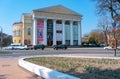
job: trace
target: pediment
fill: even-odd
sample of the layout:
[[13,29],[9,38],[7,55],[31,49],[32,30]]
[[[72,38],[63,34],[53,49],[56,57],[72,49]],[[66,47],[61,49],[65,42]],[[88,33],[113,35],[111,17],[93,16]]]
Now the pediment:
[[76,12],[69,9],[61,5],[56,5],[58,6],[54,6],[40,9],[33,10],[33,12],[44,12],[53,13],[64,14],[68,14],[73,15],[82,16]]

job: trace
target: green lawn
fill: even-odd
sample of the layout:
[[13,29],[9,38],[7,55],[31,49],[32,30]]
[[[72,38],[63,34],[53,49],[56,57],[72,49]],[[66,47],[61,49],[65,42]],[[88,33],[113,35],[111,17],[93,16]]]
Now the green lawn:
[[11,52],[0,51],[0,54],[7,54]]
[[120,79],[120,60],[106,59],[89,59],[77,58],[73,58],[57,57],[37,57],[33,58],[29,58],[25,59],[27,61],[43,66],[56,70],[60,71],[61,72],[65,73],[78,77],[82,79]]

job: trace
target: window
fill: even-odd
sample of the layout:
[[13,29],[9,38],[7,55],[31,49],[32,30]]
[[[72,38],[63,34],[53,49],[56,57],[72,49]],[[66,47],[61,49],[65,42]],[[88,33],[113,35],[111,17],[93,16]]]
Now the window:
[[24,22],[27,23],[32,23],[32,20],[28,19],[25,19]]
[[62,30],[57,30],[57,33],[62,33]]
[[13,36],[16,36],[16,30],[13,31]]
[[19,28],[18,32],[18,36],[21,36],[21,30]]
[[29,35],[31,35],[31,28],[29,27],[27,28],[28,34]]

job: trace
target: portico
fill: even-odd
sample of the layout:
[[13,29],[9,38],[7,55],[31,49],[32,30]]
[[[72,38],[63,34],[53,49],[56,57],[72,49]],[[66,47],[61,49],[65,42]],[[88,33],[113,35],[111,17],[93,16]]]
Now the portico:
[[46,18],[35,17],[34,20],[33,27],[34,25],[33,30],[34,28],[33,32],[34,36],[33,34],[33,44],[35,45],[39,43],[40,43],[38,39],[37,40],[38,35],[37,37],[38,33],[37,34],[38,30],[37,27],[38,25],[36,24],[40,24],[37,22],[41,19],[42,20],[41,23],[43,22],[43,28],[42,35],[43,33],[42,37],[43,35],[42,39],[43,39],[41,42],[42,44],[50,46],[53,45],[63,44],[72,45],[81,45],[81,33],[80,35],[81,28],[80,30],[81,26],[80,21],[76,21],[71,19],[72,20],[69,20],[64,18],[62,19],[50,18],[44,17]]
[[[18,37],[21,37],[22,40],[18,42],[21,43],[24,45],[30,45],[43,44],[47,46],[57,45],[61,44],[72,45],[81,45],[81,36],[82,34],[81,29],[81,25],[82,15],[78,14],[78,13],[71,10],[63,6],[59,5],[56,6],[55,6],[39,9],[33,10],[32,13],[24,13],[22,16],[21,25],[22,25],[20,30],[22,34]],[[16,29],[17,25],[16,27],[14,24],[13,31],[17,31],[20,29]],[[16,40],[18,39],[14,39],[14,43]],[[14,34],[13,36],[15,36]],[[16,38],[18,38],[17,36]]]

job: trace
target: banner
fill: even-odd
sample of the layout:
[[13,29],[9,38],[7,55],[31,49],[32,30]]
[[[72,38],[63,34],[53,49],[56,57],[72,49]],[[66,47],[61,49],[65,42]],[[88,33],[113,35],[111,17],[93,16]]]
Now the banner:
[[37,22],[37,41],[40,42],[38,41],[43,41],[43,34],[44,26],[44,22]]
[[73,29],[73,40],[78,40],[78,26],[75,26],[74,24]]
[[65,40],[70,40],[70,25],[65,25],[65,37],[66,35]]

